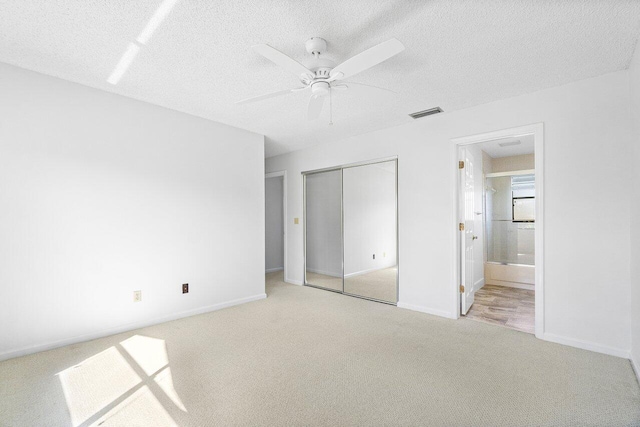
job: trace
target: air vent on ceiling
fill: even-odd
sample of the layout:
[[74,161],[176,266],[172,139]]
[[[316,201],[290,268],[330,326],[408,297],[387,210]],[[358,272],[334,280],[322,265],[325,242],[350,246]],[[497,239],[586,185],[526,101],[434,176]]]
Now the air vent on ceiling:
[[416,119],[427,116],[443,112],[443,110],[439,107],[435,107],[430,109],[429,109],[409,114],[413,119]]
[[521,141],[520,140],[516,140],[516,141],[505,142],[497,144],[501,147],[506,147],[510,146],[519,145],[521,144]]

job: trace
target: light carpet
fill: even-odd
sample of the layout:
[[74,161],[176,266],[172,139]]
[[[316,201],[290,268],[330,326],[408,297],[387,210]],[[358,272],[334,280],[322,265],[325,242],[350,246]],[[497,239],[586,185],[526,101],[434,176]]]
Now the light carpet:
[[244,426],[283,425],[367,425],[525,426],[640,425],[640,389],[628,360],[541,341],[529,334],[464,319],[450,320],[321,290],[281,283],[281,271],[268,275],[267,299],[11,360],[0,363],[0,426],[128,425]]

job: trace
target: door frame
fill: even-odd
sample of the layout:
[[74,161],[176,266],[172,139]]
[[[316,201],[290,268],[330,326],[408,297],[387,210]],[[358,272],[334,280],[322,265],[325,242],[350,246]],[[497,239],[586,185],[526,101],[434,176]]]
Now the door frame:
[[534,134],[534,144],[536,187],[535,191],[536,197],[535,213],[536,217],[535,238],[535,336],[543,340],[544,330],[544,167],[544,123],[537,123],[528,125],[466,136],[459,137],[451,139],[452,145],[451,149],[453,182],[453,213],[452,224],[454,247],[454,269],[451,290],[452,303],[456,307],[451,311],[456,314],[455,319],[460,318],[461,304],[461,298],[459,290],[461,275],[461,262],[460,258],[461,248],[458,226],[460,215],[460,176],[458,166],[459,147],[503,138],[512,137],[528,134]]
[[[286,170],[282,170],[265,174],[265,179],[273,178],[282,177],[282,187],[283,219],[283,252],[284,250],[283,259],[283,279],[285,282],[289,282],[288,277],[288,260],[287,262],[288,257],[287,240],[288,236],[287,227],[288,220],[287,219],[287,175]],[[265,247],[265,253],[266,251],[266,245]],[[266,194],[265,199],[266,201]]]

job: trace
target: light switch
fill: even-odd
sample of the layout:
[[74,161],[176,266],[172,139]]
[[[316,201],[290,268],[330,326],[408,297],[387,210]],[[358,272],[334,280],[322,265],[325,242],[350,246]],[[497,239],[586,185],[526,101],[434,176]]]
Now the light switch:
[[294,224],[299,224],[299,218],[295,217],[297,218],[294,218]]

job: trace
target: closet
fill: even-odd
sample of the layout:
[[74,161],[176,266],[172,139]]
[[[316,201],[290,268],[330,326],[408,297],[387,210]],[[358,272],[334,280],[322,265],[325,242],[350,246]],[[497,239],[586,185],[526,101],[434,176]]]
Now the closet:
[[304,183],[304,223],[305,285],[396,305],[398,300],[397,159],[338,167],[303,173]]

